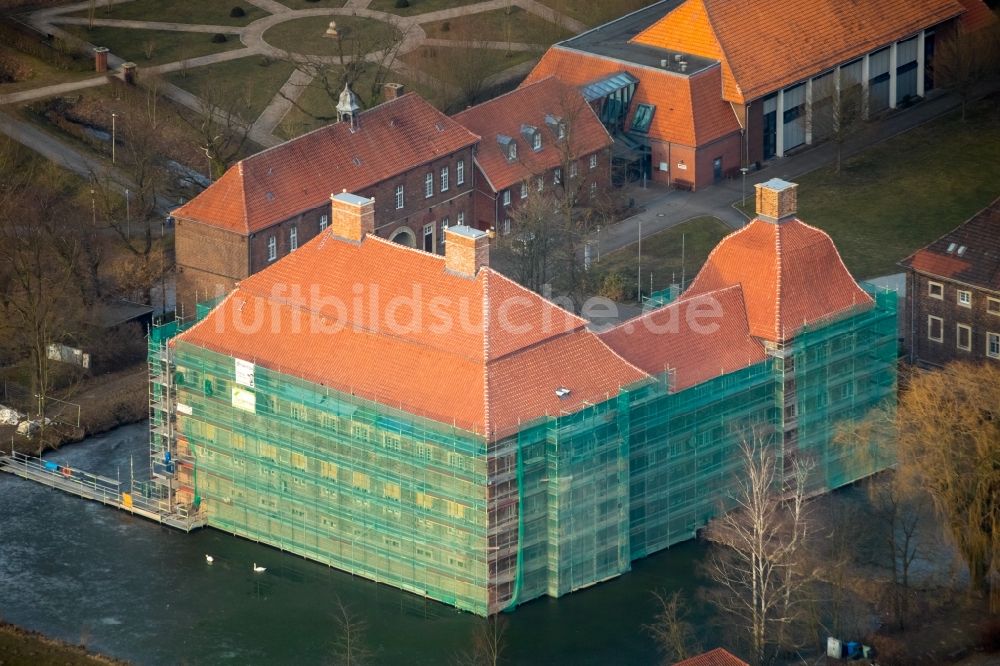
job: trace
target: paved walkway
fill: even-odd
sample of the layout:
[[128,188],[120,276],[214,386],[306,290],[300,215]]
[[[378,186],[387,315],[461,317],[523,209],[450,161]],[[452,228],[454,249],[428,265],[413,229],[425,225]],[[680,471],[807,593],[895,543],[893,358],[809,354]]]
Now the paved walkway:
[[[643,237],[669,228],[695,217],[710,215],[718,218],[735,229],[744,226],[748,221],[746,216],[733,206],[742,200],[744,192],[742,179],[738,178],[693,192],[667,189],[661,185],[651,186],[645,190],[634,186],[629,194],[646,207],[643,212],[601,231],[600,244],[602,254],[620,249],[636,242],[641,224]],[[869,147],[934,119],[958,107],[960,102],[956,95],[939,93],[909,109],[899,112],[880,121],[844,144],[842,153],[844,159]],[[745,197],[752,202],[755,184],[775,177],[790,180],[835,162],[837,146],[830,141],[783,158],[771,160],[761,170],[751,172],[746,176]],[[595,234],[593,242],[598,242]]]

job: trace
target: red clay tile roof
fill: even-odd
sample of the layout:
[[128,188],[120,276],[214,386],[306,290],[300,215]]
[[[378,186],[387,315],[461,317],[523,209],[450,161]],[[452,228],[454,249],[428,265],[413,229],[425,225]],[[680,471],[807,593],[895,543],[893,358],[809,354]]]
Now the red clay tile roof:
[[[176,344],[191,344],[226,354],[492,438],[515,432],[522,421],[576,410],[616,394],[620,387],[649,378],[644,372],[625,361],[586,329],[586,322],[485,267],[473,279],[446,272],[444,257],[421,252],[369,235],[359,244],[338,240],[325,233],[317,237],[277,263],[241,282],[205,319],[177,337]],[[554,392],[563,386],[571,391],[562,399]]]
[[[902,261],[902,265],[921,273],[952,280],[994,291],[1000,291],[1000,197],[993,203],[959,226]],[[957,254],[961,247],[965,248],[961,255]]]
[[[650,138],[694,147],[706,144],[740,130],[740,126],[731,106],[719,97],[721,69],[715,66],[691,76],[680,74],[579,51],[556,44],[548,50],[522,85],[527,85],[553,75],[571,85],[582,86],[609,75],[624,71],[630,73],[639,80],[632,103],[632,114],[639,103],[651,104],[656,107],[648,133]],[[693,111],[696,105],[698,109],[697,115]]]
[[727,236],[714,249],[684,296],[691,296],[709,293],[733,285],[742,285],[751,334],[770,341],[783,341],[791,338],[805,325],[871,306],[872,298],[859,287],[844,265],[831,239],[826,233],[795,218],[776,224],[756,218],[745,227]]
[[343,191],[356,192],[432,160],[477,143],[478,137],[440,112],[418,95],[411,93],[382,104],[360,114],[360,128],[352,133],[349,123],[334,123],[249,157],[234,165],[217,181],[196,197],[173,212],[175,216],[246,234],[261,230],[275,223],[328,202],[331,194]]
[[741,660],[722,648],[716,648],[706,653],[675,663],[674,666],[749,666],[749,664]]
[[[613,141],[601,122],[576,88],[567,85],[554,77],[547,77],[453,115],[453,119],[482,138],[475,161],[481,167],[495,193],[559,166],[570,156],[581,157],[610,146]],[[496,139],[499,133],[516,139],[518,146],[517,159],[509,162]],[[569,141],[569,151],[546,122],[548,114],[564,121]],[[542,135],[542,148],[536,152],[521,131],[522,125],[534,126]]]
[[670,370],[670,391],[680,391],[713,378],[765,360],[766,356],[763,345],[750,334],[741,287],[737,285],[715,291],[684,298],[630,320],[600,334],[602,341],[628,361],[652,375],[659,375]]
[[[957,0],[753,0],[688,0],[635,37],[633,42],[720,60],[723,66],[723,98],[736,103],[745,103],[880,47],[963,13],[966,8]],[[982,4],[981,0],[962,0],[967,4]]]

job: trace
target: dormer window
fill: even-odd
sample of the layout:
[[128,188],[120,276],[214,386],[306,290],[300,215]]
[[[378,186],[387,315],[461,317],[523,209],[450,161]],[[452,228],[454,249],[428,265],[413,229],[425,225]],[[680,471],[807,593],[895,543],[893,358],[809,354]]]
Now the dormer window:
[[516,142],[512,137],[498,133],[497,140],[499,145],[503,153],[508,161],[513,161],[517,159],[517,146]]
[[521,133],[529,143],[534,151],[542,150],[542,139],[541,134],[537,127],[526,125],[521,125]]
[[638,104],[636,111],[633,118],[632,127],[633,131],[645,133],[648,132],[655,109],[655,106],[647,104]]
[[545,119],[546,124],[558,140],[563,140],[566,136],[566,123],[560,118],[551,114],[546,114]]

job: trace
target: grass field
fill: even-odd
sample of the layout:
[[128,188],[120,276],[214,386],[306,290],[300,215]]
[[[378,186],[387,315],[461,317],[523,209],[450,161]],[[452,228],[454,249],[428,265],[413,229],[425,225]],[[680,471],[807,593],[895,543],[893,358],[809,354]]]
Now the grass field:
[[593,1],[571,0],[540,0],[541,3],[570,17],[575,19],[588,26],[600,25],[651,4],[656,0],[607,0]]
[[244,48],[236,35],[227,35],[227,41],[223,43],[212,43],[212,34],[187,32],[147,30],[99,26],[89,29],[84,26],[74,26],[66,25],[63,29],[92,44],[108,47],[115,55],[138,64],[140,77],[142,66],[167,63],[240,48]]
[[294,66],[287,61],[266,59],[259,56],[253,56],[207,66],[199,67],[170,74],[166,77],[170,82],[196,95],[212,87],[221,86],[230,93],[244,97],[246,103],[240,107],[240,115],[246,122],[254,122],[294,70]]
[[277,0],[292,9],[298,10],[302,9],[325,8],[339,8],[344,6],[346,0]]
[[[249,3],[238,0],[227,2],[220,0],[171,0],[167,2],[160,0],[136,0],[129,2],[108,6],[98,1],[94,18],[205,24],[212,25],[242,26],[268,15],[265,11]],[[230,17],[230,11],[238,5],[245,13],[245,17]],[[88,17],[87,10],[69,15],[74,16]]]
[[70,71],[60,69],[49,64],[42,60],[13,49],[5,45],[0,45],[0,58],[11,61],[15,61],[29,68],[32,76],[21,81],[14,82],[0,83],[0,94],[6,94],[46,85],[84,79],[96,76],[92,68],[86,71]]
[[[641,259],[643,294],[649,294],[651,274],[653,290],[658,291],[666,288],[673,282],[680,283],[683,277],[686,283],[690,282],[704,263],[709,253],[723,237],[733,230],[715,217],[703,216],[692,219],[643,239]],[[634,243],[617,251],[601,256],[599,262],[592,264],[596,271],[598,286],[605,275],[619,273],[623,276],[627,293],[634,295],[639,265],[638,245]],[[683,240],[683,262],[682,257],[682,236]],[[592,256],[596,261],[596,252]]]
[[506,41],[548,45],[569,37],[572,33],[559,26],[531,14],[516,6],[512,6],[509,12],[503,8],[447,20],[427,23],[422,25],[428,37],[442,39],[467,40]]
[[[322,55],[333,56],[341,54],[350,55],[359,50],[364,53],[380,48],[393,40],[392,34],[398,35],[398,31],[387,23],[363,17],[351,16],[321,16],[303,18],[284,22],[269,28],[262,37],[270,45],[287,51],[308,55]],[[340,40],[324,36],[331,20],[336,21],[338,31],[343,35]]]
[[402,8],[396,8],[396,0],[373,0],[369,6],[369,9],[391,13],[403,16],[408,16],[457,7],[476,3],[482,0],[409,0],[409,6]]
[[[964,124],[958,111],[882,143],[845,161],[841,174],[836,174],[832,167],[821,169],[796,179],[799,185],[798,200],[799,217],[804,221],[827,231],[838,247],[849,270],[859,279],[900,272],[897,262],[967,219],[1000,195],[1000,94],[973,105]],[[748,214],[752,214],[752,202],[748,201]]]

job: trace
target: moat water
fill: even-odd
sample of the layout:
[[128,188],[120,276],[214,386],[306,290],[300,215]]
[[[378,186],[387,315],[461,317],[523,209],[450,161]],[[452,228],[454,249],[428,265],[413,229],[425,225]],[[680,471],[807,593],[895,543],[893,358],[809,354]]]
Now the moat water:
[[[0,482],[0,617],[9,622],[139,664],[328,664],[339,629],[333,617],[339,602],[366,625],[364,643],[376,664],[444,664],[470,649],[480,618],[210,528],[187,534],[3,473]],[[704,547],[691,542],[635,563],[629,574],[562,598],[535,600],[506,615],[505,664],[650,664],[657,660],[656,648],[642,626],[652,620],[656,608],[650,591],[659,588],[696,595],[697,565]],[[46,458],[113,478],[128,478],[131,458],[137,478],[147,473],[147,424],[135,424],[49,454]],[[254,562],[268,569],[259,576],[250,571]],[[213,554],[214,565],[207,565],[204,554]]]

